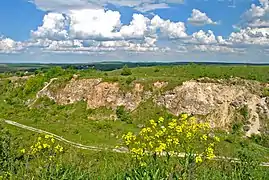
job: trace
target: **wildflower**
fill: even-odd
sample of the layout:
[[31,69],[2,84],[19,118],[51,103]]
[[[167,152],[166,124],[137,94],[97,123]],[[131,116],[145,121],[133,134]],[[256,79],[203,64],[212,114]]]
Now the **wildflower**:
[[169,138],[167,140],[168,143],[171,143],[173,140]]
[[176,126],[176,131],[177,133],[181,133],[182,131],[182,127],[180,126]]
[[201,163],[203,161],[201,157],[202,156],[197,156],[195,159],[196,164],[197,163]]
[[166,144],[164,143],[160,143],[160,146],[155,149],[156,152],[159,153],[163,152],[166,148]]
[[140,162],[140,166],[143,167],[147,166],[148,165],[144,162]]
[[20,152],[24,154],[26,151],[25,149],[21,149]]
[[185,114],[181,114],[181,116],[182,120],[186,120],[188,117],[188,115],[184,113]]
[[220,138],[216,136],[214,138],[216,142],[220,142]]
[[192,135],[192,133],[188,132],[187,134],[187,138],[190,138]]
[[54,143],[55,141],[55,139],[53,138],[51,138],[51,142]]
[[191,121],[195,121],[197,119],[193,116],[188,119]]
[[45,149],[46,148],[50,148],[50,145],[45,143],[44,145],[43,143],[43,148]]
[[38,141],[41,141],[43,139],[40,137],[38,137]]
[[175,122],[171,122],[169,123],[168,124],[168,128],[173,129],[176,127],[177,123]]
[[150,120],[150,123],[154,129],[157,125],[157,124],[154,120]]
[[162,117],[160,117],[158,121],[158,123],[160,123],[164,122],[164,118]]
[[206,141],[208,137],[206,136],[208,135],[204,135],[200,138]]
[[49,161],[52,161],[53,157],[54,156],[49,156]]
[[176,146],[177,144],[178,146],[179,142],[178,138],[173,138],[173,142]]
[[45,139],[48,139],[54,137],[51,135],[45,135]]
[[143,128],[140,132],[139,134],[143,135],[144,134],[147,132],[147,128]]
[[206,155],[208,159],[211,159],[215,157],[213,148],[212,147],[208,147],[206,150],[207,154]]
[[166,128],[163,126],[161,126],[162,131],[165,132],[166,132]]
[[152,130],[149,126],[147,129],[147,132],[152,132]]

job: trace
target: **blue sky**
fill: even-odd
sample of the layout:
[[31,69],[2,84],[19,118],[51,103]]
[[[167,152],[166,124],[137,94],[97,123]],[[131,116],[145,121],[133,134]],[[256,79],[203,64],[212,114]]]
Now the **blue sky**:
[[9,62],[71,62],[71,63],[115,60],[130,61],[200,61],[233,62],[268,62],[269,48],[269,0],[151,0],[76,0],[1,0],[0,5],[0,63]]

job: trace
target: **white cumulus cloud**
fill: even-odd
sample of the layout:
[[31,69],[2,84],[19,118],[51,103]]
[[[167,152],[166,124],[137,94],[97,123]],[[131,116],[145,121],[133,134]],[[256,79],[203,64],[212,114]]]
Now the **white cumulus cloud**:
[[73,38],[85,39],[94,38],[112,38],[116,36],[117,36],[116,30],[121,26],[120,17],[120,13],[116,11],[104,11],[103,9],[97,10],[85,9],[83,10],[72,10],[69,15],[70,19],[70,36]]
[[58,13],[49,13],[43,17],[43,25],[39,27],[38,27],[36,31],[31,31],[31,34],[33,38],[41,38],[60,39],[66,39],[68,35],[66,28],[67,28],[68,19],[62,14]]
[[8,38],[0,37],[0,53],[14,53],[18,51],[23,49],[23,44],[21,42],[17,42],[12,39]]
[[198,26],[209,25],[207,24],[216,25],[220,23],[216,22],[215,22],[204,13],[199,10],[195,9],[194,10],[193,8],[192,13],[190,18],[188,18],[188,22],[193,25]]

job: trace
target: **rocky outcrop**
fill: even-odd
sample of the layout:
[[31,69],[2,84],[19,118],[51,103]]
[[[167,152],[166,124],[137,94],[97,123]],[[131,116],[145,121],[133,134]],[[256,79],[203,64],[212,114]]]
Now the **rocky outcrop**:
[[144,87],[140,84],[136,82],[133,86],[132,91],[128,92],[123,92],[125,91],[120,90],[120,85],[117,83],[102,82],[102,79],[84,79],[78,80],[72,79],[64,88],[59,90],[52,95],[51,91],[48,88],[46,91],[42,90],[42,94],[57,102],[59,104],[64,105],[69,104],[80,101],[86,101],[89,108],[94,109],[104,107],[115,109],[119,106],[125,106],[125,108],[131,111],[137,108],[140,103],[150,97],[149,92],[144,91]]
[[[145,91],[143,85],[139,83],[133,83],[131,90],[126,92],[126,91],[121,90],[119,83],[115,82],[102,82],[102,79],[78,79],[74,78],[63,88],[52,94],[47,87],[47,90],[42,89],[42,94],[47,96],[60,104],[68,104],[80,101],[86,101],[89,108],[94,109],[104,107],[115,109],[119,106],[125,106],[125,108],[131,111],[135,110],[142,102],[150,98],[158,105],[164,107],[173,114],[178,115],[182,113],[187,113],[202,116],[207,119],[212,120],[211,123],[212,127],[219,127],[223,128],[228,127],[234,120],[236,115],[243,107],[247,107],[247,111],[248,116],[244,119],[247,123],[246,132],[247,136],[253,133],[258,134],[261,126],[260,117],[268,118],[269,116],[268,104],[266,98],[261,98],[260,95],[261,89],[266,85],[256,82],[248,81],[234,78],[229,80],[216,80],[205,78],[185,82],[171,90],[161,93],[156,93],[149,91]],[[168,83],[159,81],[152,84],[153,89],[160,89],[166,87]]]

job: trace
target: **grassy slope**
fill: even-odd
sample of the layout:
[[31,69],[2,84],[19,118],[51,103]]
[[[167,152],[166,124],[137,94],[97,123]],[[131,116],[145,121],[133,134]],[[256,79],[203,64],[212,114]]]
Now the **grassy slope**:
[[[194,79],[201,77],[220,78],[228,78],[231,76],[235,76],[247,79],[257,80],[263,82],[268,81],[269,73],[269,67],[265,66],[213,66],[187,65],[185,66],[173,66],[147,67],[133,68],[131,76],[120,76],[121,70],[117,70],[105,72],[92,70],[86,70],[77,72],[73,71],[64,71],[54,70],[49,72],[44,76],[40,75],[27,81],[25,85],[18,88],[14,88],[14,84],[3,81],[0,87],[1,93],[0,100],[0,107],[2,110],[0,113],[0,118],[4,118],[9,119],[46,130],[65,137],[70,140],[90,145],[111,146],[116,145],[121,134],[130,131],[137,131],[140,124],[152,118],[156,119],[160,116],[169,116],[166,110],[156,106],[150,101],[146,102],[131,114],[133,120],[133,124],[129,124],[119,121],[107,121],[100,119],[102,121],[94,121],[87,118],[91,113],[106,113],[106,110],[100,109],[96,111],[92,111],[86,110],[86,103],[81,103],[65,106],[60,106],[45,100],[41,102],[42,106],[34,109],[28,109],[24,104],[22,100],[26,100],[33,97],[38,90],[42,88],[44,82],[55,76],[66,81],[74,73],[79,73],[81,78],[103,78],[107,81],[119,81],[124,89],[129,86],[126,82],[130,78],[142,83],[148,88],[150,88],[149,84],[158,80],[169,82],[169,89],[187,80]],[[224,155],[232,155],[239,145],[238,140],[231,143],[225,141],[220,149],[220,153]],[[268,149],[261,148],[261,146],[248,142],[261,152],[267,153]],[[4,102],[7,98],[9,100]],[[32,86],[36,87],[31,89]]]

